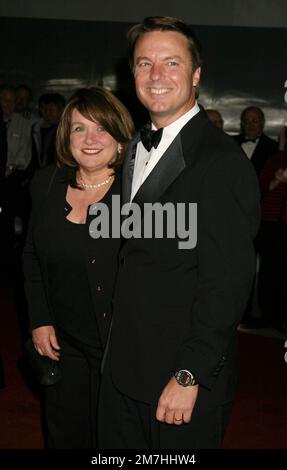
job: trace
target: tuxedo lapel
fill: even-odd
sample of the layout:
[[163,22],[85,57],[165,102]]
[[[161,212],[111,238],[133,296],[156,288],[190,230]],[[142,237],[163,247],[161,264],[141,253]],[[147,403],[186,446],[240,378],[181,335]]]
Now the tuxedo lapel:
[[135,160],[137,145],[140,140],[140,133],[138,132],[132,140],[128,146],[125,157],[123,166],[122,179],[122,205],[130,201],[134,168]]
[[[133,201],[139,204],[146,202],[151,202],[156,201],[165,190],[185,167],[184,159],[182,152],[180,135],[178,135],[171,144],[166,151],[150,174],[139,189]],[[140,140],[140,135],[138,132],[130,143],[127,149],[123,167],[122,186],[122,205],[130,201],[135,160],[137,145]]]
[[[194,163],[199,158],[198,145],[202,145],[202,130],[205,125],[210,125],[208,120],[202,111],[200,112],[186,124],[170,145],[139,189],[132,202],[138,204],[142,210],[141,215],[143,216],[143,208],[144,203],[153,203],[159,201],[164,193],[177,178],[185,168],[186,166]],[[123,169],[123,181],[122,200],[123,204],[130,202],[135,156],[137,143],[141,140],[138,133],[128,148]]]
[[[165,191],[172,183],[182,171],[186,167],[182,153],[180,135],[178,135],[171,144],[152,171],[141,186],[135,196],[132,202],[141,207],[141,213],[139,219],[135,222],[134,229],[141,221],[144,216],[144,204],[157,202]],[[125,222],[122,228],[123,238],[122,247],[129,237],[127,237]],[[130,168],[133,155],[131,151],[129,160],[130,164],[127,163],[125,171],[128,172]],[[129,184],[131,189],[131,183],[126,180],[126,184]],[[130,190],[125,192],[130,195]],[[129,202],[129,200],[124,200],[124,202]]]
[[[139,189],[132,202],[137,203],[141,209],[141,216],[144,215],[143,211],[144,203],[150,203],[159,202],[164,193],[184,170],[187,165],[193,165],[199,157],[198,150],[198,146],[202,144],[203,134],[202,129],[207,125],[211,125],[203,112],[200,112],[186,124],[170,145],[159,161]],[[123,182],[124,186],[122,191],[123,195],[123,203],[129,202],[130,198],[133,174],[136,149],[137,144],[140,138],[138,133],[136,137],[132,142],[127,151],[126,158],[123,171],[124,171]],[[131,236],[126,236],[125,226],[122,226],[123,233],[122,250]]]
[[202,152],[198,150],[208,143],[203,140],[203,128],[206,126],[212,126],[207,117],[206,112],[201,111],[193,117],[182,129],[180,133],[181,137],[182,147],[182,151],[186,165],[187,166],[194,164],[200,157]]
[[161,158],[139,189],[133,201],[141,206],[145,203],[150,203],[158,201],[161,196],[177,177],[185,167],[185,163],[182,150],[180,134],[178,134]]
[[[185,167],[187,162],[188,165],[194,157],[194,152],[198,143],[201,139],[202,132],[201,131],[203,126],[209,123],[205,114],[201,110],[197,115],[192,118],[182,129],[176,137],[142,185],[135,196],[134,202],[140,203],[156,201],[176,178]],[[140,140],[140,133],[138,132],[128,146],[123,166],[122,187],[122,203],[124,204],[130,201],[131,192],[134,169],[135,160],[137,145]]]

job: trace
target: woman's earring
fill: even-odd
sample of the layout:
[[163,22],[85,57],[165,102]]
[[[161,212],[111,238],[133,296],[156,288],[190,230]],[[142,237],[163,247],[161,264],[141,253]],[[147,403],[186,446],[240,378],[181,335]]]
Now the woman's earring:
[[117,149],[118,154],[120,154],[122,150],[122,148],[123,148],[121,144],[118,144],[118,151]]

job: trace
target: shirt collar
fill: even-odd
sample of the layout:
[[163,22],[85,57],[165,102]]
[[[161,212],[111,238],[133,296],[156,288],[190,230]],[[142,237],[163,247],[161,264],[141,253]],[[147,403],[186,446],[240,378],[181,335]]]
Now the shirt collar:
[[[163,129],[163,134],[165,137],[170,136],[176,136],[186,123],[200,111],[197,101],[196,101],[194,105],[191,109],[181,116],[179,118]],[[157,129],[153,123],[152,124],[152,129],[155,130]]]

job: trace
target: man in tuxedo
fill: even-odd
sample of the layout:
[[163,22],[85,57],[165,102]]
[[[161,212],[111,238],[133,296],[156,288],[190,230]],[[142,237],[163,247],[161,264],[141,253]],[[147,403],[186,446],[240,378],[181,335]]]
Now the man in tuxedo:
[[252,106],[244,109],[241,114],[241,133],[233,138],[241,145],[241,147],[254,166],[257,175],[259,176],[267,160],[272,154],[276,152],[278,145],[274,140],[270,138],[263,132],[265,123],[265,117],[263,111],[257,107]]
[[[123,170],[123,203],[133,202],[143,209],[145,203],[171,204],[174,208],[179,203],[185,203],[186,214],[190,203],[197,203],[197,243],[193,248],[179,248],[179,235],[170,238],[166,224],[163,237],[140,238],[135,236],[123,240],[119,258],[119,271],[115,288],[113,325],[105,359],[99,410],[99,439],[101,448],[128,448],[163,449],[220,447],[237,381],[237,363],[236,330],[250,292],[255,266],[252,240],[256,233],[259,220],[259,196],[256,176],[250,163],[232,139],[216,128],[209,122],[205,112],[199,109],[195,97],[201,71],[200,49],[191,28],[181,21],[170,17],[150,17],[130,30],[128,36],[131,62],[138,97],[150,113],[151,123],[135,136],[128,148]],[[190,230],[196,230],[195,221]],[[149,130],[159,130],[154,135]]]

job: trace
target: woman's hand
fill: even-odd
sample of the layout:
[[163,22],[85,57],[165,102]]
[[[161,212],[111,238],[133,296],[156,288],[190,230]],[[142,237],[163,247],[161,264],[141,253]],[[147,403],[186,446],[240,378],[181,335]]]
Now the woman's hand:
[[32,338],[35,348],[40,355],[47,356],[52,359],[58,361],[59,361],[60,354],[59,350],[61,349],[57,340],[54,327],[51,325],[47,326],[39,327],[32,330]]
[[287,178],[285,174],[284,175],[285,170],[281,168],[280,168],[275,172],[274,179],[270,182],[269,189],[270,191],[274,189],[281,183],[287,184]]

